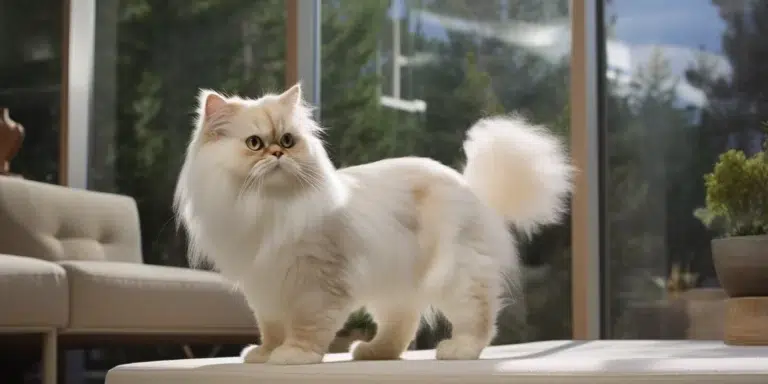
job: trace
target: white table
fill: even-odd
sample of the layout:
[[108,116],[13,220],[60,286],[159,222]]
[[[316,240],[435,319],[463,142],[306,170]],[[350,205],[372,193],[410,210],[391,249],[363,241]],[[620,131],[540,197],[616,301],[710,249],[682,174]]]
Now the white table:
[[479,361],[434,361],[434,351],[409,351],[401,361],[351,362],[348,354],[327,355],[324,364],[300,366],[281,366],[245,364],[238,358],[195,359],[127,364],[113,368],[107,375],[106,384],[244,384],[271,383],[434,383],[591,384],[615,383],[624,384],[646,383],[663,384],[669,383],[722,384],[768,384],[768,347],[729,347],[718,341],[664,341],[603,340],[599,341],[550,341],[491,347],[486,350]]

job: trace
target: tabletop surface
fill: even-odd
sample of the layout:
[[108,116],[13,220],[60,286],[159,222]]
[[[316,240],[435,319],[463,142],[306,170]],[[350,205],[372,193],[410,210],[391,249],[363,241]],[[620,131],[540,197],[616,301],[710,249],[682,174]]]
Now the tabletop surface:
[[742,347],[726,346],[722,341],[622,340],[575,341],[561,340],[488,347],[478,361],[434,361],[434,350],[407,352],[400,361],[351,362],[349,354],[328,354],[322,364],[299,366],[278,366],[259,364],[243,364],[240,358],[222,358],[163,361],[127,364],[114,368],[108,374],[106,384],[205,383],[228,384],[271,382],[350,382],[414,382],[418,381],[478,383],[483,382],[507,382],[516,376],[515,384],[540,383],[588,383],[615,382],[618,377],[622,378],[621,383],[725,383],[768,383],[768,347]]

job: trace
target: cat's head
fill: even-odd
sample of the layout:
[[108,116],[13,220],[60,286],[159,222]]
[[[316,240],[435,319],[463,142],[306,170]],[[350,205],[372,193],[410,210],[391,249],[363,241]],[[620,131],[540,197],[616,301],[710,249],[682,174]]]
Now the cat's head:
[[302,100],[301,87],[297,84],[281,94],[268,94],[254,100],[226,96],[210,90],[200,91],[197,128],[190,146],[190,155],[194,156],[198,167],[197,171],[226,173],[239,187],[241,192],[252,191],[261,194],[285,195],[308,188],[317,188],[329,163],[327,156],[319,139],[320,129],[311,116],[311,111]]

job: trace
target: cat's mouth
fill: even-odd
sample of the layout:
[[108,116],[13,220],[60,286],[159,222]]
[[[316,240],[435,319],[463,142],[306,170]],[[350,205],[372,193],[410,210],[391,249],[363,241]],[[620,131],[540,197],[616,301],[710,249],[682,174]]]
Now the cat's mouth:
[[275,159],[270,159],[257,164],[253,168],[250,173],[251,173],[253,178],[261,179],[265,182],[271,185],[276,183],[281,184],[287,183],[291,181],[295,178],[295,166],[288,161]]
[[272,174],[278,171],[284,170],[284,165],[281,161],[277,160],[270,162],[266,167],[264,171],[264,174]]
[[266,177],[271,178],[277,177],[281,178],[287,176],[291,173],[289,170],[289,166],[282,161],[277,160],[266,164],[260,172],[262,177]]

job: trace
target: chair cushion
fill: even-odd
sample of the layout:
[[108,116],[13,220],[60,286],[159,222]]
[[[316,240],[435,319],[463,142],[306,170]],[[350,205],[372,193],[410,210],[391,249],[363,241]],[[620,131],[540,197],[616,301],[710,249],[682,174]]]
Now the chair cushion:
[[18,178],[0,176],[0,253],[4,253],[32,257],[50,261],[73,260],[91,260],[131,262],[142,263],[140,230],[138,211],[134,199],[127,196],[83,190]]
[[349,354],[335,354],[326,356],[327,363],[301,366],[278,366],[259,364],[243,364],[240,358],[195,359],[138,363],[119,366],[108,371],[105,384],[210,384],[299,383],[455,383],[573,384],[618,383],[689,384],[712,383],[727,384],[768,383],[768,347],[729,347],[718,341],[655,341],[602,340],[598,341],[550,341],[491,347],[484,352],[481,360],[469,361],[434,361],[434,351],[409,351],[401,361],[349,362]]
[[32,258],[6,255],[0,255],[0,327],[23,327],[59,328],[67,326],[69,305],[67,277],[63,268],[57,264]]
[[164,331],[183,333],[198,333],[255,330],[255,320],[242,295],[217,273],[183,268],[128,263],[91,261],[68,261],[59,263],[66,269],[71,289],[70,330],[78,332],[141,332]]

